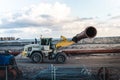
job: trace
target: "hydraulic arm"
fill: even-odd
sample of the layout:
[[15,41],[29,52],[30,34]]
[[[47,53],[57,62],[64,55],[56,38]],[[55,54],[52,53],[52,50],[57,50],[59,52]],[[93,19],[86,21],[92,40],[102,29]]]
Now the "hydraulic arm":
[[76,43],[82,39],[87,38],[92,38],[96,36],[97,32],[97,31],[94,27],[90,26],[85,29],[85,30],[73,37],[71,41],[67,40],[67,38],[63,36],[61,36],[61,41],[56,44],[56,48],[59,49],[57,48],[68,46],[73,44]]

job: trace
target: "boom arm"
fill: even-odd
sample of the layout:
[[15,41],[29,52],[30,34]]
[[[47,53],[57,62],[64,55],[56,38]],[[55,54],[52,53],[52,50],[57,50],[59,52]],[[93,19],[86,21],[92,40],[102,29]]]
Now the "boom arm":
[[61,47],[63,47],[71,45],[75,43],[76,42],[67,40],[67,38],[63,36],[61,36],[61,41],[59,42],[55,45],[57,49]]
[[63,36],[61,36],[61,41],[59,42],[55,45],[57,49],[58,48],[68,46],[73,44],[76,43],[82,39],[87,38],[92,38],[96,36],[97,32],[96,28],[92,27],[94,26],[90,26],[85,29],[85,30],[73,37],[71,41],[67,40],[67,38]]

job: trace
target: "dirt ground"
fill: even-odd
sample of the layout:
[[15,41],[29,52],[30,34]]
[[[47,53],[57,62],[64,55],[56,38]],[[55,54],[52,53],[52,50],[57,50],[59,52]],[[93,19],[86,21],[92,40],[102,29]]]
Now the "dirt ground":
[[98,72],[98,69],[102,68],[100,67],[105,67],[110,68],[110,73],[112,73],[118,76],[119,79],[114,79],[116,80],[120,80],[120,77],[117,75],[120,75],[120,53],[111,53],[107,54],[99,54],[83,55],[78,55],[69,57],[66,63],[62,64],[57,64],[53,61],[49,61],[47,60],[42,63],[37,63],[37,64],[32,62],[29,58],[21,57],[22,56],[16,57],[16,61],[19,69],[22,70],[23,74],[23,78],[25,78],[21,80],[31,80],[32,77],[42,70],[46,69],[47,68],[51,67],[51,65],[55,66],[56,67],[74,67],[76,66],[81,67],[85,67],[89,69],[89,68],[96,73]]

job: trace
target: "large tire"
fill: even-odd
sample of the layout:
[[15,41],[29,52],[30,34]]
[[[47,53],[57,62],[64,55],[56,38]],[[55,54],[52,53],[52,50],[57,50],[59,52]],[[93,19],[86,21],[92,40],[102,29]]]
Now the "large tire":
[[56,58],[56,63],[65,63],[67,58],[67,56],[63,53],[61,52],[57,54],[55,60]]
[[42,54],[38,52],[34,52],[31,57],[32,61],[36,63],[41,63],[43,60]]

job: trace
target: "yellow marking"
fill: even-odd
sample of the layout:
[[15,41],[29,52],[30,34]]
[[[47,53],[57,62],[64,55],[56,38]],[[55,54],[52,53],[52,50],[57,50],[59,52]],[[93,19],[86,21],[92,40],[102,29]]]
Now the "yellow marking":
[[70,41],[68,41],[66,37],[62,36],[61,37],[61,41],[56,44],[56,48],[58,48],[68,46],[74,44],[76,42]]

